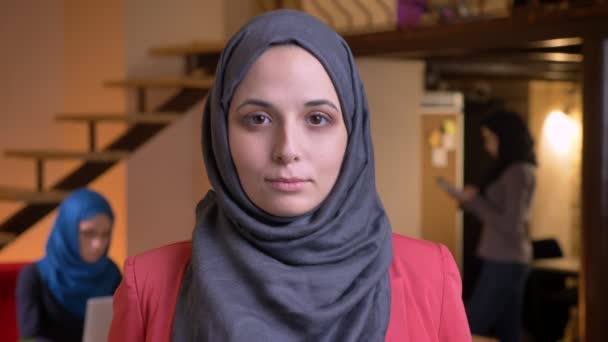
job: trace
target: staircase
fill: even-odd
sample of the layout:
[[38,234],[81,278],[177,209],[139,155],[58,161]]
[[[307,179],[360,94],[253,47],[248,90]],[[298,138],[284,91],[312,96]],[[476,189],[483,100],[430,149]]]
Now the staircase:
[[[196,42],[186,45],[150,49],[150,53],[155,56],[183,57],[185,76],[170,78],[133,79],[110,81],[103,83],[108,87],[129,89],[137,93],[137,111],[130,113],[60,113],[55,117],[58,123],[79,123],[88,126],[88,149],[80,151],[64,150],[8,150],[3,152],[7,157],[33,160],[36,170],[36,186],[34,190],[0,186],[0,201],[8,201],[25,203],[24,207],[7,218],[0,226],[0,248],[9,243],[56,208],[68,193],[78,188],[86,186],[116,164],[125,159],[147,141],[176,120],[206,96],[213,82],[213,75],[223,44],[219,42]],[[100,150],[96,145],[97,124],[105,122],[117,122],[129,124],[128,129],[105,148]],[[82,161],[80,166],[52,185],[44,184],[44,167],[48,161]],[[146,91],[155,88],[178,89],[174,96],[153,110],[146,109]]]

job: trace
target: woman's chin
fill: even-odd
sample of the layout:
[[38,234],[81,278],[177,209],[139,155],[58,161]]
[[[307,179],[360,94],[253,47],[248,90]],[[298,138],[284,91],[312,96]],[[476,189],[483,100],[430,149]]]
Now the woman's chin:
[[270,214],[274,216],[283,217],[295,217],[300,216],[306,214],[312,210],[315,206],[297,199],[287,199],[278,200],[274,203],[268,203],[260,208]]

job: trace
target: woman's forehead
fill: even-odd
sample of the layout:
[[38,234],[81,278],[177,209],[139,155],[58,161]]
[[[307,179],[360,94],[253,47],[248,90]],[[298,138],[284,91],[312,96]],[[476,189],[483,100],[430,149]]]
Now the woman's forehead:
[[324,90],[329,87],[335,92],[335,88],[331,77],[318,59],[307,51],[301,48],[292,46],[282,46],[271,48],[264,52],[254,63],[241,82],[258,82],[260,86],[267,86],[291,84],[298,84],[304,82],[319,85],[319,91]]
[[330,74],[321,60],[310,51],[296,44],[279,44],[271,46],[262,52],[253,62],[243,75],[243,79],[235,85],[234,91],[231,95],[229,108],[240,105],[232,102],[242,102],[244,97],[250,96],[270,99],[274,98],[279,102],[285,102],[289,100],[284,94],[292,96],[291,100],[303,103],[319,100],[328,100],[342,112],[344,107],[340,92]]
[[109,230],[111,227],[111,220],[108,214],[100,213],[94,216],[80,221],[79,226],[81,231],[104,230]]

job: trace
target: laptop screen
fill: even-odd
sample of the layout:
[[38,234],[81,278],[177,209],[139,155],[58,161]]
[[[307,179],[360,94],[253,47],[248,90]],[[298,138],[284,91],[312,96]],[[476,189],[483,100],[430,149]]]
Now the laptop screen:
[[113,313],[112,304],[112,296],[105,297],[100,297],[88,299],[85,317],[83,336],[82,342],[106,342],[108,335]]

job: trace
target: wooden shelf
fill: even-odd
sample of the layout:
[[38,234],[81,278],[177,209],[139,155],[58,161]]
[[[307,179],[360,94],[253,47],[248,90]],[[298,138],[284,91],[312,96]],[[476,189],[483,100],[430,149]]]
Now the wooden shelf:
[[[413,58],[424,58],[430,56],[463,55],[470,52],[483,51],[501,48],[542,47],[558,47],[564,44],[572,44],[573,40],[578,40],[588,34],[595,34],[608,31],[608,4],[598,4],[593,6],[560,10],[537,10],[505,17],[469,19],[458,22],[406,28],[387,27],[383,29],[375,28],[373,32],[342,32],[343,36],[357,56],[398,54]],[[220,53],[224,46],[225,42],[194,42],[187,44],[150,48],[150,54],[165,56],[177,56],[200,55]]]
[[0,201],[16,201],[27,202],[33,204],[57,204],[61,202],[68,194],[67,192],[59,192],[55,191],[49,192],[41,192],[30,190],[8,187],[0,186]]
[[572,43],[572,38],[577,39],[590,35],[595,35],[608,32],[608,3],[590,7],[551,11],[534,12],[502,18],[486,19],[423,27],[418,27],[345,35],[345,38],[356,56],[385,55],[394,55],[412,58],[422,58],[439,56],[464,55],[490,50],[514,48],[546,47]]
[[173,112],[159,112],[157,113],[60,113],[56,116],[56,120],[60,121],[77,122],[85,123],[96,122],[113,122],[135,124],[167,124],[171,123],[182,116],[181,113]]
[[580,258],[564,257],[554,258],[541,259],[533,261],[531,266],[535,270],[550,272],[573,276],[578,276],[580,272],[580,266],[581,262]]
[[210,89],[213,83],[213,78],[166,78],[144,79],[117,80],[104,82],[104,85],[108,87],[146,88],[182,88],[205,89]]
[[92,162],[112,162],[119,161],[127,157],[129,153],[125,151],[111,151],[97,152],[75,151],[49,150],[8,150],[4,152],[7,157],[26,158],[30,158],[42,160],[80,160]]

